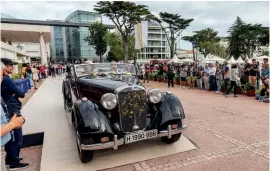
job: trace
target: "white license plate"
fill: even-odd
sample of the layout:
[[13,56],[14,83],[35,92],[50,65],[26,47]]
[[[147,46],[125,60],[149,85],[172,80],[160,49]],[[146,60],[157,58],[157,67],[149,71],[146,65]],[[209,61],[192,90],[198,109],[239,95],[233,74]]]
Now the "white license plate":
[[151,130],[138,133],[133,133],[126,135],[125,136],[125,142],[126,144],[134,142],[143,140],[148,139],[154,138],[157,137],[158,133],[158,131],[156,128],[155,130]]

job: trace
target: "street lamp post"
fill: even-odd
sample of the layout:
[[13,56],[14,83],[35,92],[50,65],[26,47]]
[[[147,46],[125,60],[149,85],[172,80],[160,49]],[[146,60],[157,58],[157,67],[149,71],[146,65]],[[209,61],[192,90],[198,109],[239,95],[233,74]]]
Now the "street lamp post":
[[199,45],[198,47],[199,42],[198,44],[198,38],[196,38],[196,57],[197,69],[198,69],[199,62],[198,61],[198,51]]
[[198,41],[198,37],[196,40],[196,60],[198,60],[198,43],[199,45]]

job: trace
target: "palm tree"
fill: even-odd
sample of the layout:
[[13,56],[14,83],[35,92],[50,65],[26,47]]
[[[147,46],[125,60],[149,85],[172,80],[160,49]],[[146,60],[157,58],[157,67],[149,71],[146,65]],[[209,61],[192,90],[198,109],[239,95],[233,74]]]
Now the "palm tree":
[[192,44],[193,54],[193,59],[195,62],[195,52],[194,51],[196,47],[197,49],[198,40],[197,35],[192,35],[194,36],[186,36],[182,37],[183,40],[188,41]]

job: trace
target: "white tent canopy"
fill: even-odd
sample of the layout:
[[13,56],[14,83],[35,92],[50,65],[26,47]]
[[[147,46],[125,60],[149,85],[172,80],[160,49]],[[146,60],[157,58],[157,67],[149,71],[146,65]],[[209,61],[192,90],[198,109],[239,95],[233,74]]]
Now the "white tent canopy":
[[268,58],[269,60],[270,57],[268,56],[257,56],[259,57],[255,57],[255,59],[261,59]]
[[221,62],[225,60],[216,56],[211,56],[210,59],[207,55],[205,59],[200,62],[205,63],[215,63],[216,61]]
[[191,59],[187,58],[183,59],[181,59],[180,58],[179,63],[186,63],[184,62],[190,63],[195,62]]
[[238,63],[245,63],[243,59],[240,57],[235,61]]
[[179,59],[178,59],[177,55],[173,55],[175,56],[167,63],[179,63]]
[[233,63],[237,63],[237,61],[233,58],[235,57],[231,57],[228,61],[229,64]]
[[247,56],[245,59],[245,61],[248,60],[248,63],[252,63],[251,58],[250,60]]
[[212,56],[214,57],[209,59],[209,60],[221,62],[225,61],[226,60],[216,56]]

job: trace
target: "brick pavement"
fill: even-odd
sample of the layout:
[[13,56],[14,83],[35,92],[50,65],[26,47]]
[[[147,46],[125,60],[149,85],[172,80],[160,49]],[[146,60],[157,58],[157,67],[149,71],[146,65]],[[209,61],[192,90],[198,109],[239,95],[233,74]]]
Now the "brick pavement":
[[256,101],[254,98],[241,95],[237,98],[231,97],[227,98],[214,92],[207,92],[203,90],[183,88],[179,86],[170,89],[166,88],[166,83],[151,82],[144,85],[148,88],[159,88],[163,91],[170,91],[179,97],[183,104],[186,115],[185,123],[188,127],[184,134],[188,138],[198,147],[198,149],[149,160],[106,170],[107,171],[174,171],[183,170],[187,171],[206,170],[212,171],[216,170],[227,171],[239,171],[246,170],[251,171],[256,170],[265,171],[269,171],[269,104]]

